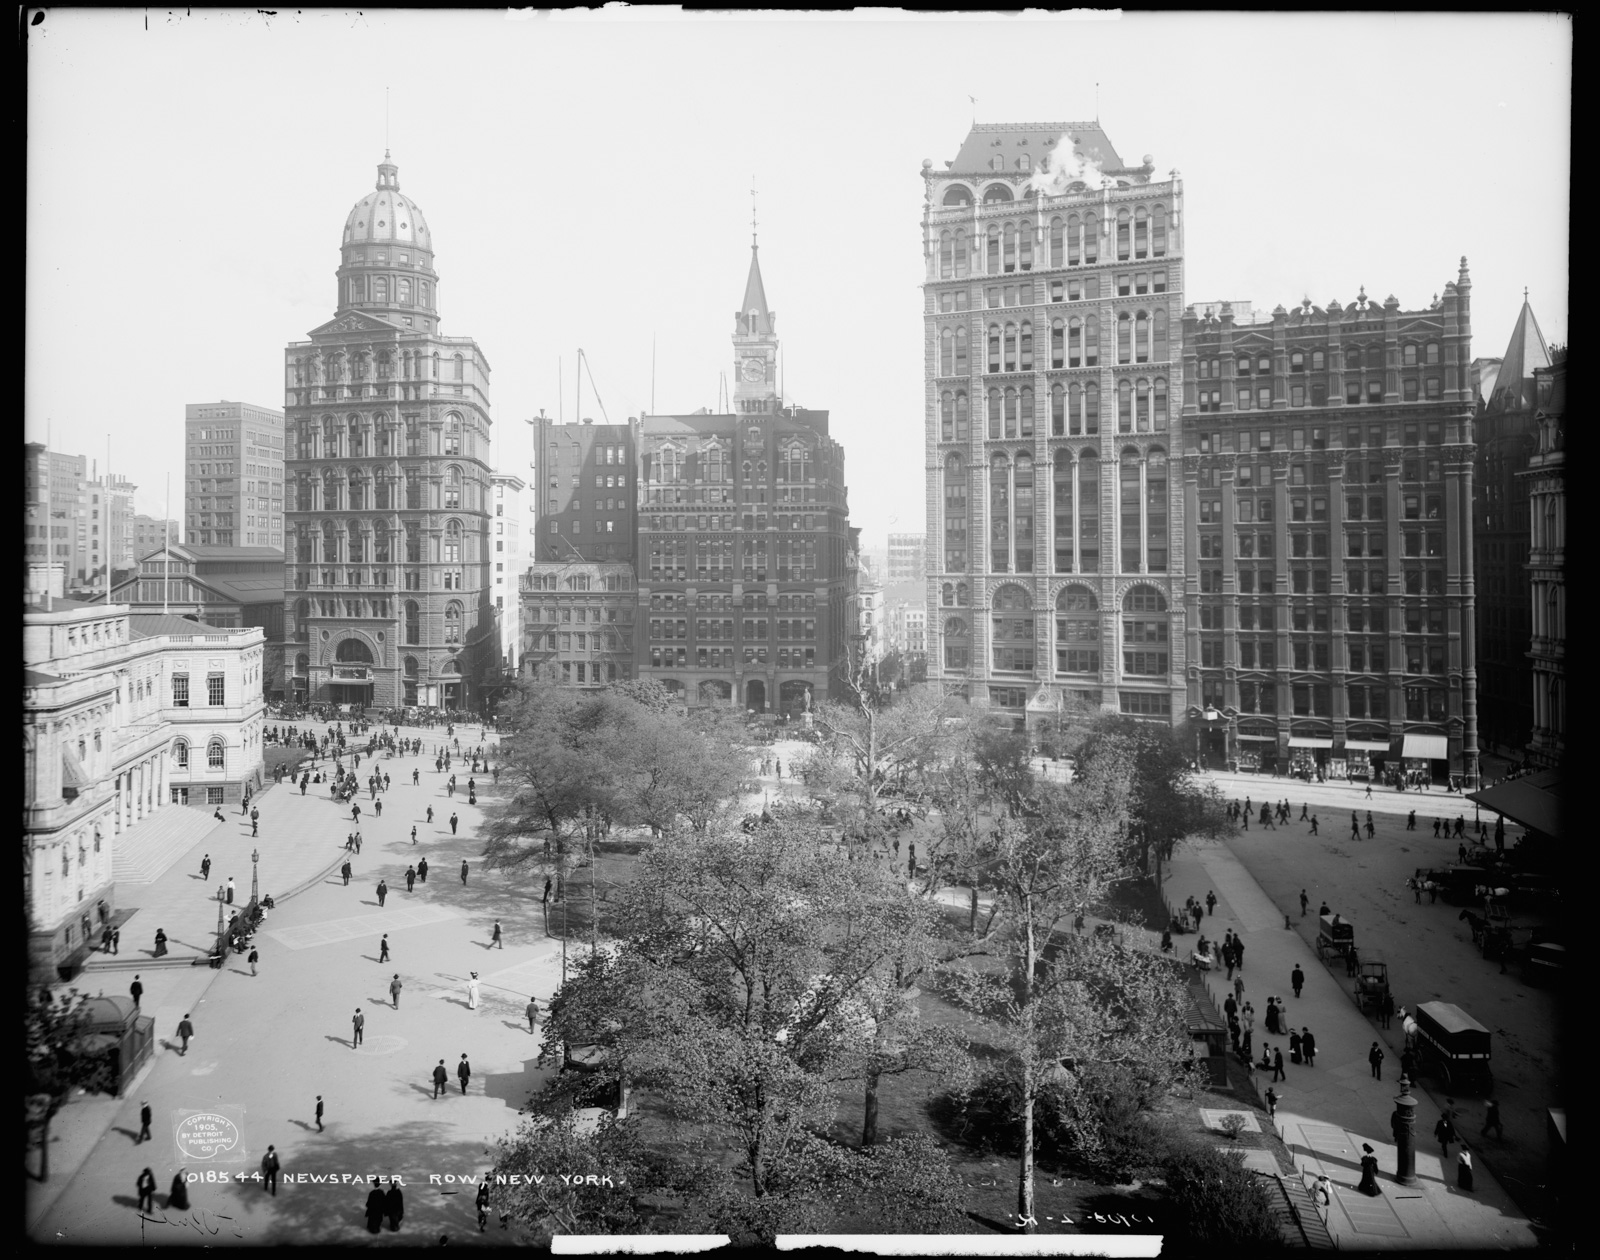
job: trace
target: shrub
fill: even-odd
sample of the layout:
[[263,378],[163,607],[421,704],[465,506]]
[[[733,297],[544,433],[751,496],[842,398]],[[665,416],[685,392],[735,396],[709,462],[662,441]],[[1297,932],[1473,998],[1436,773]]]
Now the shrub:
[[1245,1118],[1237,1113],[1231,1113],[1223,1117],[1219,1124],[1220,1130],[1231,1140],[1236,1141],[1245,1128]]
[[1244,1167],[1242,1151],[1220,1151],[1192,1138],[1172,1133],[1159,1169],[1167,1188],[1166,1206],[1174,1213],[1176,1229],[1167,1236],[1183,1237],[1185,1252],[1199,1252],[1218,1247],[1252,1248],[1278,1244],[1281,1238],[1268,1198],[1257,1177]]

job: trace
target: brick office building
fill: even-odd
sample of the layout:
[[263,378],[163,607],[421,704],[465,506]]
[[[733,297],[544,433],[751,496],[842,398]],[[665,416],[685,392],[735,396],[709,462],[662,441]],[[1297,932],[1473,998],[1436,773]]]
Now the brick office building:
[[374,190],[358,201],[346,220],[341,245],[335,318],[285,352],[286,500],[286,621],[285,694],[301,701],[477,710],[479,671],[499,661],[491,597],[489,365],[474,340],[440,333],[433,240],[419,208],[399,191],[398,171],[385,155]]
[[1184,552],[1174,524],[1180,492],[1169,471],[1178,440],[1179,325],[1183,306],[1183,189],[1176,172],[1158,180],[1149,156],[1138,167],[1125,164],[1098,123],[977,124],[943,171],[924,161],[924,224],[929,676],[1018,718],[1087,705],[1171,722],[1180,718],[1184,694],[1180,597]]
[[1228,304],[1184,313],[1182,508],[1186,629],[1181,658],[1197,752],[1213,765],[1228,761],[1263,770],[1323,763],[1334,773],[1382,764],[1476,777],[1473,555],[1473,389],[1470,377],[1470,282],[1464,258],[1458,278],[1429,309],[1405,312],[1396,299],[1301,307],[1241,326]]
[[1565,400],[1567,367],[1565,350],[1557,350],[1552,366],[1535,370],[1537,445],[1522,476],[1528,483],[1531,541],[1528,565],[1533,630],[1530,648],[1533,727],[1527,754],[1533,763],[1551,769],[1559,768],[1565,751],[1565,726],[1568,714],[1565,671],[1567,596],[1564,577],[1567,510],[1565,495]]

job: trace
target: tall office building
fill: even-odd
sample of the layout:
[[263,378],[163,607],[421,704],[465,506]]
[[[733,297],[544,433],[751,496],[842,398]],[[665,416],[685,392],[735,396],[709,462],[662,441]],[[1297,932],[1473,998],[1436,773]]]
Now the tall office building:
[[114,571],[131,569],[135,558],[134,497],[137,488],[135,484],[120,475],[108,474],[91,484],[92,493],[98,495],[103,513],[103,546],[95,550],[91,560],[96,570],[109,561]]
[[219,545],[284,547],[284,493],[285,437],[283,412],[227,399],[217,403],[186,405],[186,542]]
[[842,446],[828,435],[828,412],[785,405],[778,392],[776,317],[768,306],[754,243],[744,297],[735,315],[733,413],[645,416],[640,424],[638,466],[639,673],[657,678],[686,704],[727,704],[758,712],[800,713],[829,695],[832,673],[851,645],[854,627],[855,553],[849,521]]
[[926,535],[905,533],[898,534],[890,533],[888,537],[887,564],[885,584],[891,586],[904,582],[924,583],[926,574],[925,561]]
[[54,555],[51,535],[49,454],[42,443],[27,442],[24,447],[24,559],[28,565],[41,565],[53,562],[63,564],[63,572],[69,555]]
[[1564,576],[1566,527],[1564,414],[1567,367],[1565,350],[1557,351],[1553,365],[1534,370],[1537,435],[1537,446],[1522,477],[1528,482],[1530,545],[1528,571],[1533,619],[1530,651],[1533,728],[1527,754],[1532,763],[1556,770],[1563,760],[1568,713],[1565,672],[1567,605]]
[[1534,617],[1527,574],[1529,559],[1529,479],[1523,475],[1538,447],[1535,375],[1551,365],[1550,353],[1526,296],[1504,354],[1483,391],[1483,401],[1476,423],[1476,491],[1474,540],[1477,581],[1477,629],[1480,716],[1484,740],[1516,757],[1527,743],[1534,723],[1531,659]]
[[1181,377],[1179,332],[1183,302],[1183,189],[1176,172],[1160,180],[1148,155],[1137,167],[1125,164],[1098,123],[976,124],[943,171],[924,161],[925,323],[929,650],[929,678],[1020,718],[1089,705],[1170,722],[1180,718],[1185,688],[1181,643],[1182,545],[1173,528],[1181,491],[1171,474]]
[[49,480],[48,494],[51,532],[52,560],[63,560],[66,566],[66,579],[69,586],[86,581],[89,575],[88,563],[90,538],[87,501],[88,461],[84,456],[67,455],[56,451],[45,451],[44,460]]
[[343,228],[334,318],[285,351],[287,555],[285,693],[305,701],[477,709],[476,679],[487,658],[497,657],[489,578],[490,462],[489,365],[474,340],[440,333],[433,240],[419,207],[401,192],[397,168],[385,155],[374,190],[357,201]]
[[1473,386],[1470,370],[1470,282],[1464,257],[1458,276],[1426,310],[1402,311],[1398,299],[1299,306],[1241,325],[1228,303],[1186,310],[1183,323],[1181,539],[1187,621],[1183,643],[1174,642],[1175,665],[1183,671],[1197,756],[1250,768],[1363,773],[1383,768],[1477,777],[1473,557]]
[[498,628],[499,650],[498,672],[514,679],[519,672],[518,663],[522,653],[522,621],[519,579],[529,547],[525,544],[523,502],[527,484],[520,476],[499,472],[491,474],[493,493],[493,608]]
[[178,543],[182,538],[182,523],[176,519],[161,519],[137,513],[133,518],[134,559],[138,560],[165,546]]

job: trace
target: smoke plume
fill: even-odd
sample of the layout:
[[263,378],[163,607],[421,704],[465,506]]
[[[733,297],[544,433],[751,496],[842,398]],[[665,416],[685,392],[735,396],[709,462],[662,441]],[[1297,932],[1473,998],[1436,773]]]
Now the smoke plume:
[[1070,133],[1066,133],[1057,142],[1043,167],[1031,176],[1028,187],[1042,194],[1049,196],[1064,194],[1072,183],[1082,181],[1091,187],[1097,187],[1104,176],[1098,165],[1078,147],[1078,140]]

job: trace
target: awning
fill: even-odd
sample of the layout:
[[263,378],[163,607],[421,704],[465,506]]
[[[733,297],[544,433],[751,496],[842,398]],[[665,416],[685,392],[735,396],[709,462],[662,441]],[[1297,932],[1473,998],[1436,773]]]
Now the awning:
[[1347,739],[1344,746],[1347,752],[1388,752],[1391,746],[1389,741],[1374,741]]
[[1278,738],[1274,735],[1262,735],[1243,733],[1236,736],[1239,741],[1276,743]]
[[1508,780],[1482,791],[1468,794],[1466,798],[1505,816],[1529,829],[1556,838],[1562,835],[1561,816],[1560,779],[1558,772],[1546,771],[1512,780]]
[[1288,741],[1288,747],[1295,748],[1330,749],[1334,746],[1332,738],[1291,736]]
[[1449,760],[1448,738],[1441,735],[1411,734],[1404,735],[1402,757],[1406,758],[1436,760]]

